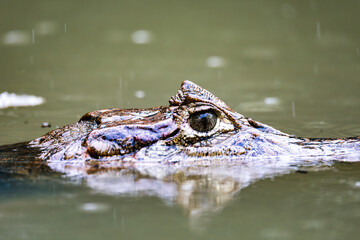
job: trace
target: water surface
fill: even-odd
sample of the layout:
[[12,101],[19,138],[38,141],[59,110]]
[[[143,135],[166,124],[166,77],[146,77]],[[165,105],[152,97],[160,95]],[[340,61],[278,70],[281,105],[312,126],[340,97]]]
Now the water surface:
[[[360,79],[360,33],[358,29],[360,1],[264,1],[128,1],[5,1],[0,1],[0,93],[5,91],[40,96],[46,99],[45,104],[34,107],[0,109],[0,145],[33,139],[54,128],[77,121],[84,113],[97,109],[114,107],[127,108],[166,105],[169,98],[175,94],[182,80],[189,79],[214,93],[237,111],[286,132],[305,137],[340,137],[360,135]],[[310,169],[307,174],[292,172],[257,179],[245,186],[234,185],[231,178],[215,183],[200,177],[181,182],[175,177],[167,182],[152,182],[152,187],[131,194],[99,190],[87,180],[48,176],[25,179],[1,177],[0,182],[0,239],[181,239],[233,239],[241,237],[247,239],[356,239],[360,232],[358,225],[360,218],[360,180],[359,164],[341,163],[333,166]],[[51,128],[40,128],[43,122],[51,122]]]

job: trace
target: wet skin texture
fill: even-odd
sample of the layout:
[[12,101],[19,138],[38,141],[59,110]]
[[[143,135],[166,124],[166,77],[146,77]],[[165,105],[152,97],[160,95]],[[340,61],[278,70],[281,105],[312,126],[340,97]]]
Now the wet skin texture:
[[[309,159],[313,157],[335,157],[341,159],[355,158],[359,160],[360,141],[359,137],[335,139],[315,139],[299,138],[279,131],[271,127],[246,117],[234,111],[222,101],[206,90],[189,81],[184,81],[176,95],[169,100],[169,106],[144,109],[108,109],[91,112],[86,114],[77,122],[52,131],[39,138],[22,145],[36,161],[44,163],[63,161],[96,164],[102,163],[105,167],[113,162],[128,162],[137,161],[170,163],[188,161],[235,160],[247,162],[270,157],[294,156]],[[1,159],[14,159],[11,154],[3,155]],[[18,149],[13,146],[5,148],[9,153],[14,152],[9,148]]]

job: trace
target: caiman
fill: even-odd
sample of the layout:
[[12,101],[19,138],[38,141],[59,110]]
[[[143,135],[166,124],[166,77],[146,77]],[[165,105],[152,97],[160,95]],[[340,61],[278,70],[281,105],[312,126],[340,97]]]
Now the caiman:
[[[43,168],[51,167],[57,169],[61,169],[60,165],[88,167],[99,169],[114,168],[126,162],[155,162],[163,164],[233,161],[250,164],[254,162],[272,162],[280,165],[284,161],[290,162],[294,157],[310,162],[314,159],[320,160],[335,159],[342,161],[360,161],[360,137],[332,139],[318,138],[300,138],[284,133],[269,126],[237,113],[213,94],[190,81],[183,81],[176,95],[169,100],[169,106],[164,106],[146,109],[121,109],[115,108],[90,112],[86,114],[77,122],[54,130],[37,139],[24,143],[0,147],[2,167],[14,169],[14,166],[23,166],[29,164],[40,163]],[[20,159],[30,155],[34,157],[32,161],[27,161],[23,164],[13,164]]]

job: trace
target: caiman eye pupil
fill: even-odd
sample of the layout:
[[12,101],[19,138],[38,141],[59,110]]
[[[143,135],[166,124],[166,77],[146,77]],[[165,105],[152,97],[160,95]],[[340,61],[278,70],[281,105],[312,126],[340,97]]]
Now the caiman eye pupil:
[[189,122],[190,126],[195,130],[201,132],[206,132],[212,130],[216,126],[217,120],[217,116],[214,112],[210,111],[199,111],[201,112],[196,112],[190,115]]

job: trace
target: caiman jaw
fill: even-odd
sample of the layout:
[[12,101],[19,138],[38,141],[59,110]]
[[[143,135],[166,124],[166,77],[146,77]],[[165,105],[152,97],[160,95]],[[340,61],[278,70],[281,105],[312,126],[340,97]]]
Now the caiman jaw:
[[153,122],[146,119],[141,120],[135,124],[120,125],[112,127],[94,130],[87,137],[83,144],[91,157],[98,158],[117,155],[124,155],[136,152],[142,148],[150,145],[156,142],[170,137],[176,134],[179,130],[176,124],[171,117],[157,122]]

